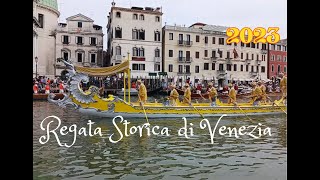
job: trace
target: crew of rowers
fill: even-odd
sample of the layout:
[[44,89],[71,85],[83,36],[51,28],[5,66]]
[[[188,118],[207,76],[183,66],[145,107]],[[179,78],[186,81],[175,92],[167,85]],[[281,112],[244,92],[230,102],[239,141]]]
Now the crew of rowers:
[[[270,102],[270,98],[268,97],[266,92],[266,88],[263,82],[261,81],[256,82],[252,82],[252,93],[250,97],[252,98],[252,101],[251,101],[254,106],[258,106],[259,102],[264,103]],[[179,101],[179,94],[176,88],[175,84],[172,83],[168,86],[171,91],[169,97],[168,95],[169,105],[172,106],[176,106]],[[142,103],[146,103],[147,99],[147,91],[145,86],[140,79],[137,82],[139,94],[138,92],[138,98],[139,96],[138,102]],[[218,95],[217,91],[214,87],[212,82],[208,83],[208,88],[206,94],[208,94],[211,106],[216,106],[216,100]],[[188,83],[185,83],[185,84],[182,90],[184,91],[183,99],[181,103],[191,105],[191,91]],[[229,85],[228,104],[232,104],[237,105],[236,96],[235,84],[231,84]],[[282,93],[284,99],[286,99],[287,93],[287,77],[280,73],[281,80],[280,82],[280,86]]]

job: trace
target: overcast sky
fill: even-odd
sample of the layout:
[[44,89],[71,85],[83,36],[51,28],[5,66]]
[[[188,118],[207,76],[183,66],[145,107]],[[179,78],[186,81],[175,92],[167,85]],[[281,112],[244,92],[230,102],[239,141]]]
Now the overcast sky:
[[[133,6],[144,7],[162,7],[163,17],[162,25],[172,25],[176,24],[189,26],[196,22],[201,22],[206,24],[227,26],[232,27],[237,27],[240,29],[245,26],[253,28],[258,27],[280,27],[279,33],[282,39],[287,38],[287,0],[115,0],[116,6],[123,7],[129,7]],[[58,6],[60,13],[59,22],[64,22],[67,17],[75,15],[79,13],[89,17],[95,21],[94,23],[103,27],[103,32],[106,33],[107,17],[111,7],[112,0],[58,0]],[[106,43],[106,35],[104,40]]]

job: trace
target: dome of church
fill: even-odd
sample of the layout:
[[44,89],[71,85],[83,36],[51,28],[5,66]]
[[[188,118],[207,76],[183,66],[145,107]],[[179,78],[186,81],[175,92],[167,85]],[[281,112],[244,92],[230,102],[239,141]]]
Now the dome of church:
[[49,7],[57,11],[58,11],[58,5],[57,0],[39,0],[39,4],[41,4]]

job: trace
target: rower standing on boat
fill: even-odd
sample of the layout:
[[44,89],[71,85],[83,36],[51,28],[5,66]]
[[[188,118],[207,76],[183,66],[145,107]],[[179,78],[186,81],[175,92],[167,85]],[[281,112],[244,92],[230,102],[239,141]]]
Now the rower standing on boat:
[[230,87],[229,92],[229,94],[228,97],[229,95],[228,104],[233,103],[235,104],[236,102],[236,90],[234,88],[233,84],[229,84],[229,89]]
[[147,91],[145,86],[140,79],[137,81],[138,89],[138,98],[139,96],[138,102],[143,103],[145,104],[147,100]]
[[187,83],[185,83],[184,90],[184,98],[182,103],[185,103],[191,105],[191,91],[189,87],[189,84]]
[[261,80],[260,82],[259,80],[258,85],[260,88],[262,92],[262,100],[260,100],[264,103],[266,103],[267,99],[266,88],[264,84],[264,82],[263,84]]
[[260,103],[259,102],[262,98],[262,92],[260,87],[258,86],[257,86],[256,82],[253,82],[252,85],[252,89],[253,87],[252,91],[252,95],[251,97],[253,98],[252,102],[253,100],[253,105],[256,106]]
[[172,106],[176,106],[177,105],[178,97],[179,99],[179,94],[175,88],[176,88],[175,84],[172,83],[169,87],[170,91],[171,89],[170,96],[168,97],[170,101],[170,105]]
[[207,92],[209,96],[211,106],[216,106],[216,104],[217,90],[213,87],[213,83],[211,81],[209,84],[208,82],[208,87],[209,87]]
[[280,88],[282,92],[282,96],[285,100],[287,96],[287,77],[283,75],[285,74],[281,73],[279,75],[281,79],[280,82]]

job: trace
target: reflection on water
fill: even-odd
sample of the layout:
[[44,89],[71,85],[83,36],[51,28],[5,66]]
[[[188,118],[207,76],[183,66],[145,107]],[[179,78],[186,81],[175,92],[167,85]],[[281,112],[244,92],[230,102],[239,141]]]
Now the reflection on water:
[[[178,136],[177,132],[183,125],[183,119],[149,119],[152,126],[168,127],[170,136],[147,136],[145,132],[141,138],[138,133],[124,138],[116,144],[110,143],[109,138],[110,134],[115,133],[115,140],[118,135],[110,118],[101,118],[84,116],[71,108],[61,109],[50,103],[38,101],[33,103],[33,163],[34,179],[120,179],[183,179],[187,178],[196,179],[217,179],[230,180],[237,179],[254,180],[287,179],[287,140],[286,115],[261,116],[251,117],[256,121],[261,123],[271,128],[272,136],[266,136],[259,139],[254,139],[246,136],[239,138],[215,135],[214,144],[211,143],[208,129],[199,129],[200,118],[188,119],[188,123],[193,123],[194,136],[189,139]],[[51,115],[58,116],[62,121],[61,126],[76,124],[78,128],[87,127],[88,120],[95,122],[93,128],[101,127],[103,136],[77,136],[77,141],[71,148],[59,147],[53,135],[47,144],[41,145],[38,138],[46,133],[40,129],[40,124],[43,119]],[[237,127],[251,124],[243,117],[225,117],[218,126]],[[126,119],[130,122],[129,127],[145,124],[146,119]],[[59,139],[71,145],[73,139],[72,132]],[[216,124],[218,117],[209,119],[212,127]],[[123,132],[125,127],[120,126]]]

